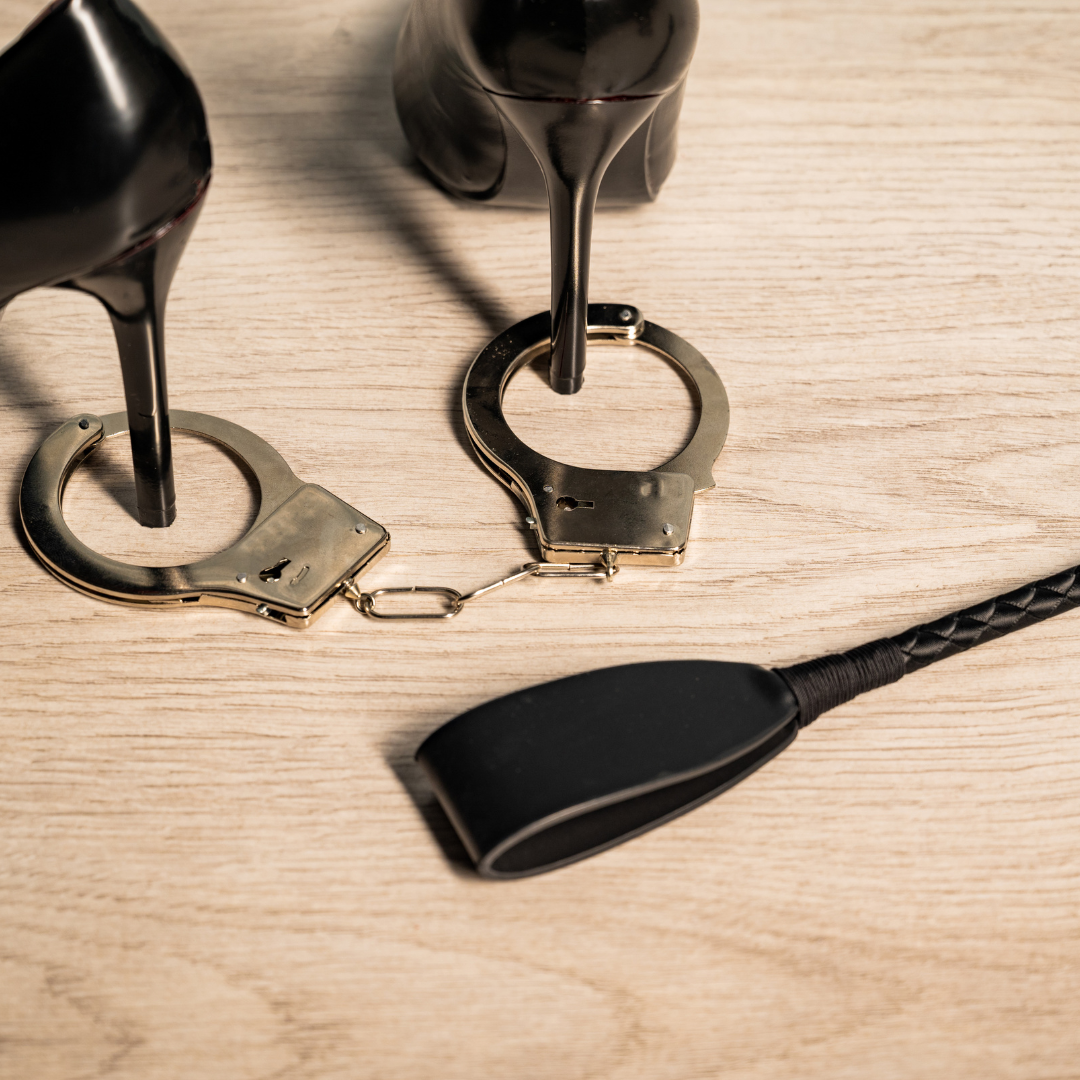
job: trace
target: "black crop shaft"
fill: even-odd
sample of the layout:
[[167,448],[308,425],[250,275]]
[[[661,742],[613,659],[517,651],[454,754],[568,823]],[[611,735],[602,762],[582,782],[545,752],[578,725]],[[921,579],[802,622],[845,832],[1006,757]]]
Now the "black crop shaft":
[[1029,584],[998,597],[913,628],[890,639],[898,646],[904,657],[905,673],[921,669],[939,660],[1080,606],[1080,567],[1074,567],[1055,575]]
[[775,671],[786,681],[799,703],[799,727],[805,727],[823,713],[867,691],[883,686],[939,660],[1080,606],[1080,565],[926,624],[919,625],[891,638],[878,639],[844,653],[828,655]]

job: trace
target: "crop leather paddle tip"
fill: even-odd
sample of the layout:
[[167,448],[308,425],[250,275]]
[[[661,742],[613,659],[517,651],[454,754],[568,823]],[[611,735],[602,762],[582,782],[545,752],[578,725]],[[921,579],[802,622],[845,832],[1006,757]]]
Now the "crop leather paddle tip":
[[502,879],[538,874],[595,854],[676,817],[726,790],[776,755],[794,739],[798,729],[796,698],[780,675],[756,665],[696,660],[643,663],[591,671],[520,691],[475,708],[440,727],[421,746],[416,755],[481,876]]

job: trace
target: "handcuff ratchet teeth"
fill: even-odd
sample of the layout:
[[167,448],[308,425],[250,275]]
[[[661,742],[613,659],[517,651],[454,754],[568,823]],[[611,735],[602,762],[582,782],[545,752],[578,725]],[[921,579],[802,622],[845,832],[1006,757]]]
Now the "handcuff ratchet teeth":
[[680,565],[686,551],[695,494],[715,487],[711,469],[725,442],[729,420],[728,398],[718,374],[701,353],[680,337],[644,319],[640,311],[630,305],[592,304],[588,305],[588,340],[643,345],[683,370],[694,390],[699,411],[696,429],[684,449],[668,462],[648,472],[601,470],[574,467],[546,458],[526,445],[512,431],[502,410],[504,392],[515,372],[550,350],[550,314],[545,312],[518,323],[491,341],[479,354],[467,374],[463,392],[463,406],[468,436],[482,463],[523,502],[544,561],[666,565]]
[[172,410],[171,428],[200,435],[222,444],[247,465],[259,484],[259,508],[255,521],[244,537],[225,551],[201,561],[179,566],[146,567],[120,562],[93,551],[76,537],[62,517],[64,486],[80,462],[105,439],[123,434],[129,429],[125,411],[98,417],[87,413],[65,423],[44,441],[27,467],[20,494],[21,518],[29,541],[46,568],[65,583],[92,597],[135,606],[161,607],[197,604],[247,610],[291,627],[304,628],[320,617],[328,602],[389,550],[388,530],[322,488],[299,480],[276,450],[255,434],[233,423],[201,413]]

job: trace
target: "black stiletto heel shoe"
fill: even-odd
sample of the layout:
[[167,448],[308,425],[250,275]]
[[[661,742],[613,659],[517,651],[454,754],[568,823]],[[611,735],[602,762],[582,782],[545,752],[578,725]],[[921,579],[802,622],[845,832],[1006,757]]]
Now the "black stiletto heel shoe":
[[165,372],[164,312],[169,286],[202,204],[210,178],[211,152],[203,107],[194,82],[163,37],[130,0],[56,0],[0,58],[0,140],[7,158],[0,180],[0,311],[17,294],[42,285],[79,289],[100,299],[110,313],[118,345],[129,420],[140,522],[147,527],[164,527],[176,517]]
[[560,393],[574,393],[581,388],[585,361],[589,263],[593,211],[597,198],[620,205],[653,200],[675,161],[676,131],[685,78],[697,37],[698,0],[413,0],[399,39],[394,72],[395,99],[403,128],[420,160],[440,184],[458,196],[513,205],[542,205],[545,190],[551,218],[552,306],[551,386]]

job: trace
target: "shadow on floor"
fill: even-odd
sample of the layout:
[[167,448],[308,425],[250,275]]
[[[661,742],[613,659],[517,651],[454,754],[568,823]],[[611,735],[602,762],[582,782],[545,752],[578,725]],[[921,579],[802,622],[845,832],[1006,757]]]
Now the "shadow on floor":
[[440,805],[420,767],[413,758],[416,748],[423,740],[423,735],[402,732],[392,737],[383,748],[384,759],[412,800],[420,816],[438,844],[447,863],[454,872],[464,877],[476,877],[472,861],[448,818]]

